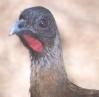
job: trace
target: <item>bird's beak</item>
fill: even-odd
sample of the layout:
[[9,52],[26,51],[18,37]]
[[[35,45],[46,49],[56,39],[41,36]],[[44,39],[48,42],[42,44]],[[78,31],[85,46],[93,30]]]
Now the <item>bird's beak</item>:
[[19,31],[20,33],[20,31],[23,26],[23,24],[24,20],[20,20],[18,21],[17,21],[12,25],[11,30],[9,34],[10,35],[17,34]]

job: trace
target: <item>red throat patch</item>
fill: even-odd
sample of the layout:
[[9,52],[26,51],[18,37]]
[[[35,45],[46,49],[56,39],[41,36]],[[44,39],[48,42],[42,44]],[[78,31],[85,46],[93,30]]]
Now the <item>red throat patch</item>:
[[36,38],[31,36],[32,35],[27,34],[23,34],[23,36],[25,40],[28,44],[30,48],[39,53],[43,51],[43,46],[41,42],[37,39]]

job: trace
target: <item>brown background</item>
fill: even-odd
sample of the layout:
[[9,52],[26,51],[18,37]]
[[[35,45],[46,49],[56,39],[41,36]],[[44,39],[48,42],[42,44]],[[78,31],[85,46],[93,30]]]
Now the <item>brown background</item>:
[[52,14],[53,13],[59,28],[61,34],[62,40],[63,51],[65,64],[69,79],[75,83],[83,87],[90,88],[95,88],[99,89],[99,75],[98,77],[99,71],[99,1],[97,0],[0,0],[0,97],[28,97],[27,92],[29,85],[29,77],[30,69],[29,71],[30,62],[28,52],[26,48],[24,48],[19,39],[15,36],[12,36],[14,37],[8,35],[10,31],[11,26],[17,19],[21,11],[26,8],[33,6],[43,6],[51,10]]

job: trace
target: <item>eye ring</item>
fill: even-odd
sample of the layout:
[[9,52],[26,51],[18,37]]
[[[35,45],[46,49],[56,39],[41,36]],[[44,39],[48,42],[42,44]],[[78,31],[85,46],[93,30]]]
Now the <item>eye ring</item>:
[[46,28],[48,25],[48,19],[46,18],[42,18],[39,23],[39,26],[43,28]]

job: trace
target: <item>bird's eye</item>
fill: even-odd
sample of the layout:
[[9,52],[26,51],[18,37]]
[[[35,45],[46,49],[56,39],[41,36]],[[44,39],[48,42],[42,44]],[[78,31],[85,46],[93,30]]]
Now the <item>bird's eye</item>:
[[48,26],[48,22],[47,18],[42,18],[39,23],[39,26],[43,28],[47,27]]

